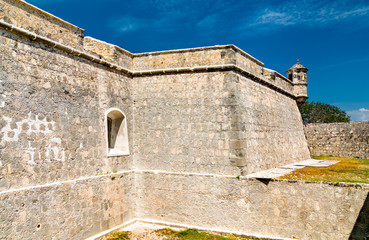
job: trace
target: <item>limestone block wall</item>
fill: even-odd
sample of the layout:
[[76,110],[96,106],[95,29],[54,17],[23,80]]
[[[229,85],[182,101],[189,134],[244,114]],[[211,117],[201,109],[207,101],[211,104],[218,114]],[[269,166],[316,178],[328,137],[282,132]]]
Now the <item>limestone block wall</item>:
[[121,224],[135,217],[135,204],[131,201],[137,197],[131,190],[134,186],[134,173],[120,173],[79,180],[56,183],[19,190],[13,190],[0,192],[0,239],[70,239],[81,240]]
[[349,123],[324,123],[308,124],[304,126],[305,135],[312,155],[327,155],[351,157],[357,157],[369,159],[369,122],[351,122]]
[[230,86],[235,96],[234,98],[238,105],[231,119],[231,124],[230,133],[232,136],[230,141],[231,149],[231,161],[235,161],[236,164],[242,168],[242,173],[246,174],[279,166],[298,161],[309,159],[310,155],[304,135],[302,121],[295,100],[259,83],[239,75],[233,77],[233,86]]
[[[135,192],[132,156],[107,157],[105,111],[113,106],[120,109],[127,115],[129,143],[133,143],[132,126],[133,119],[130,89],[130,76],[108,66],[91,61],[87,56],[56,48],[45,40],[37,40],[14,29],[10,31],[8,27],[1,25],[0,32],[0,188],[0,239],[81,239],[105,230],[134,218],[135,209],[134,196]],[[27,19],[27,14],[34,9],[30,7],[18,12],[18,5],[23,7],[22,1],[2,1],[1,7],[11,5],[8,10],[0,12],[7,14],[4,18],[15,24],[22,16]],[[47,30],[49,26],[51,31],[44,36],[64,41],[62,37],[54,36],[54,26],[44,25],[42,29]],[[69,48],[78,43],[71,40]],[[58,25],[63,27],[64,22],[60,20]],[[82,49],[82,42],[75,48]],[[45,25],[49,16],[45,14]],[[38,10],[36,16],[44,13]]]
[[238,168],[229,162],[229,135],[228,130],[230,126],[231,110],[228,99],[232,98],[230,89],[226,88],[232,73],[222,72],[209,73],[205,72],[194,74],[176,74],[140,77],[135,78],[133,82],[132,93],[134,100],[135,125],[134,129],[135,141],[134,147],[135,151],[134,164],[137,169],[152,169],[170,171],[180,171],[210,173],[239,174]]
[[171,74],[151,76],[136,77],[133,82],[132,94],[134,99],[135,125],[134,131],[135,139],[135,166],[139,169],[152,169],[170,171],[182,171],[215,174],[226,174],[245,175],[259,170],[271,168],[296,161],[304,160],[310,157],[303,131],[301,119],[295,100],[255,81],[231,71],[219,71],[187,74]]
[[114,158],[107,158],[105,137],[106,133],[106,127],[104,121],[105,111],[111,107],[118,107],[127,114],[128,122],[132,121],[128,78],[119,73],[92,63],[81,58],[77,58],[40,43],[34,43],[20,36],[12,35],[5,31],[1,30],[1,34],[6,34],[0,39],[1,49],[1,110],[0,127],[2,155],[1,164],[3,177],[0,189],[18,188],[100,174],[105,174],[130,168],[132,161],[130,157]]
[[234,53],[234,58],[237,65],[253,74],[260,77],[262,75],[264,63],[261,62],[255,58],[236,47],[235,47],[232,49]]
[[344,240],[351,239],[363,239],[368,235],[369,199],[368,194],[369,190],[367,185],[337,185],[318,182],[297,182],[281,181],[261,182],[256,180],[226,176],[198,174],[144,172],[137,174],[138,188],[138,194],[140,201],[138,212],[138,217],[146,219],[152,219],[169,222],[176,224],[183,224],[226,231],[237,231],[248,233],[310,240],[311,239]]

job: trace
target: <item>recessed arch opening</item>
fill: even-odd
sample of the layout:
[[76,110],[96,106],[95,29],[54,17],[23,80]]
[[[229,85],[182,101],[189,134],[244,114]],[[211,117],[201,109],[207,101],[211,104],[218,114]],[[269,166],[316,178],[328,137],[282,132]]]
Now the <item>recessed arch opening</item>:
[[116,156],[129,155],[129,146],[128,141],[127,122],[126,117],[120,109],[116,108],[111,108],[106,111],[105,118],[106,132],[106,136],[107,156]]

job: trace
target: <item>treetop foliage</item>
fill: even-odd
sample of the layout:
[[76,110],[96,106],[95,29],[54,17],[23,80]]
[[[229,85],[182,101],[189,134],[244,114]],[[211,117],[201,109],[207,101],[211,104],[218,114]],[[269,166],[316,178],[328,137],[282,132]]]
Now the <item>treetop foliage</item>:
[[311,101],[313,102],[311,102],[307,101],[299,107],[302,118],[304,123],[321,123],[344,122],[350,122],[350,116],[348,116],[346,112],[335,106],[329,104],[318,102]]

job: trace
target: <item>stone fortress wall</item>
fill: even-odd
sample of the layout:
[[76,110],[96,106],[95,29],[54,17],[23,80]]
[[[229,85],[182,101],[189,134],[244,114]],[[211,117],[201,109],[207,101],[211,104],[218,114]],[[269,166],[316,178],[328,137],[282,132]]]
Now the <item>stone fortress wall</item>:
[[[261,62],[232,45],[138,54],[132,54],[123,49],[83,35],[83,30],[19,0],[3,0],[0,4],[0,157],[0,239],[83,239],[138,219],[257,234],[306,239],[317,236],[328,239],[346,239],[356,226],[359,214],[367,214],[361,208],[367,200],[368,190],[365,186],[337,186],[326,184],[273,181],[268,184],[244,176],[250,173],[310,158],[297,105],[293,82],[272,70],[264,68]],[[110,108],[118,108],[124,113],[127,123],[129,153],[108,157],[107,143],[108,129],[106,115]],[[337,208],[330,207],[327,199],[335,201]],[[343,226],[335,226],[338,220],[348,222]]]
[[[135,207],[135,194],[132,156],[107,157],[106,152],[104,115],[106,110],[113,106],[118,106],[127,116],[128,122],[132,122],[131,77],[109,66],[98,63],[99,57],[93,61],[79,52],[83,47],[83,30],[39,10],[22,1],[5,1],[0,2],[0,18],[2,22],[0,33],[0,98],[1,103],[0,126],[0,229],[0,239],[81,239],[93,235],[134,218]],[[131,144],[134,136],[129,135]],[[132,124],[127,131],[132,132]]]
[[356,157],[369,159],[369,122],[351,122],[347,123],[324,123],[308,124],[304,126],[305,133],[309,146],[312,155],[326,155],[350,157]]

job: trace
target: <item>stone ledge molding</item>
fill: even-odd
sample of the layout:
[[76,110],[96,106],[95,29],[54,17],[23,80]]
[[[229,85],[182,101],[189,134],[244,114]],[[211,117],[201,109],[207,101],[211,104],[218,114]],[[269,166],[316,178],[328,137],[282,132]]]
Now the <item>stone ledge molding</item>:
[[128,170],[124,171],[120,171],[120,172],[106,174],[93,176],[86,177],[70,180],[56,182],[45,184],[33,186],[31,186],[19,188],[7,190],[0,192],[0,196],[2,194],[7,194],[9,193],[23,191],[33,189],[42,188],[59,185],[65,184],[72,183],[94,179],[113,176],[126,174],[135,173],[135,171],[133,170]]

